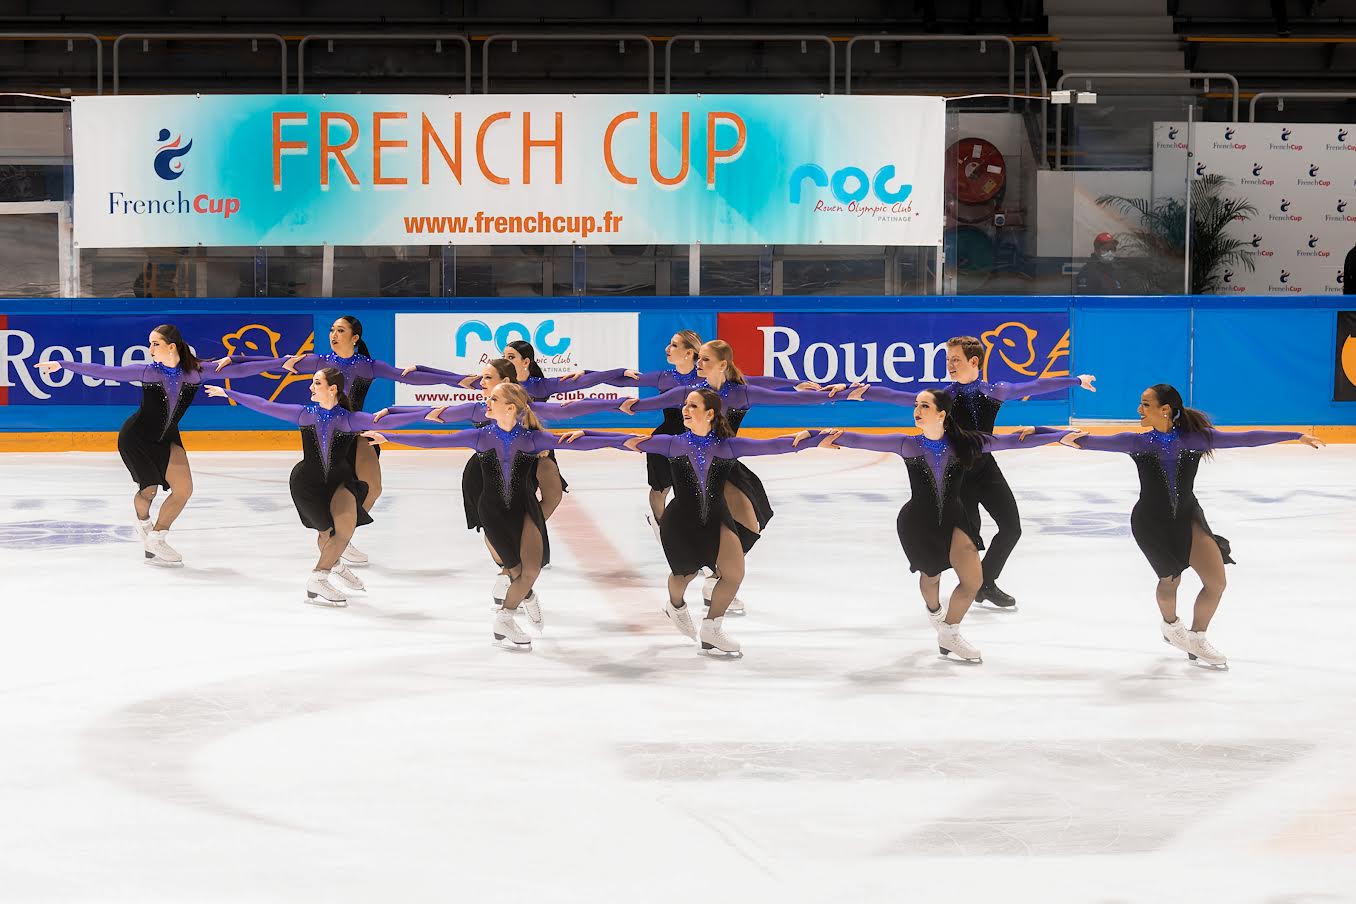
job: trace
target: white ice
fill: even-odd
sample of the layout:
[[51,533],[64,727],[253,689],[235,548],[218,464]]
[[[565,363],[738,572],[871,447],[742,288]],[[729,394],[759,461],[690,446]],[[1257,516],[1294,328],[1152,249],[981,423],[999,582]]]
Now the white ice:
[[[903,462],[880,454],[823,450],[756,461],[778,513],[749,560],[746,619],[726,619],[747,654],[741,662],[707,660],[663,619],[663,557],[644,521],[643,460],[620,452],[561,454],[572,491],[550,526],[556,562],[538,584],[548,622],[529,655],[491,645],[488,558],[478,535],[465,531],[458,488],[464,453],[394,452],[385,457],[386,494],[357,540],[375,563],[361,574],[371,590],[341,611],[301,603],[315,541],[297,522],[286,488],[295,453],[192,454],[197,493],[171,537],[188,566],[172,572],[145,566],[131,530],[131,485],[115,454],[0,456],[0,563],[4,621],[0,633],[0,891],[2,901],[682,902],[705,901],[1343,901],[1356,899],[1356,485],[1356,446],[1225,451],[1202,466],[1198,492],[1214,530],[1231,538],[1238,563],[1210,636],[1233,666],[1226,674],[1198,669],[1160,641],[1152,575],[1127,531],[1138,483],[1128,457],[1055,448],[1007,453],[1001,459],[1023,509],[1025,534],[1001,583],[1021,601],[1017,613],[974,609],[963,630],[985,653],[979,667],[942,661],[893,531],[908,490]],[[1182,613],[1200,585],[1184,579]]]

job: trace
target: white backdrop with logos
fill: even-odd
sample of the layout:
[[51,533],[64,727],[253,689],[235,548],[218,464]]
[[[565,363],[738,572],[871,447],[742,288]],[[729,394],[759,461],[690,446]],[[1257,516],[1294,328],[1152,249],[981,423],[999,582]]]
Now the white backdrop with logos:
[[[480,374],[488,360],[499,357],[507,342],[521,340],[531,343],[545,376],[556,377],[578,370],[631,369],[638,367],[638,314],[632,313],[564,314],[476,314],[396,314],[396,360],[414,361],[463,374]],[[480,389],[396,385],[396,405],[433,405],[480,401]],[[639,395],[637,389],[600,386],[557,396],[551,401],[563,401],[573,398],[625,398]]]
[[1154,124],[1154,200],[1183,196],[1188,151],[1192,153],[1190,168],[1193,178],[1213,173],[1229,179],[1228,195],[1248,199],[1258,210],[1249,220],[1235,222],[1229,230],[1256,250],[1256,271],[1233,265],[1224,272],[1225,292],[1256,295],[1342,294],[1342,264],[1347,251],[1356,245],[1356,125],[1324,124],[1220,123],[1163,123]]

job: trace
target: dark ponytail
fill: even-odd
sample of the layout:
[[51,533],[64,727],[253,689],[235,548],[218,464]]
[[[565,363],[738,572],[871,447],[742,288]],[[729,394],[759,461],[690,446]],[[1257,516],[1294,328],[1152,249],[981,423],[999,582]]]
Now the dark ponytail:
[[717,392],[708,388],[694,390],[702,399],[706,408],[713,412],[712,433],[721,439],[726,439],[736,435],[724,412],[722,400]]
[[364,340],[362,339],[363,331],[362,325],[360,320],[350,315],[343,315],[339,318],[344,320],[350,327],[355,336],[358,337],[355,346],[355,353],[370,358],[371,354]]
[[531,344],[522,340],[516,340],[509,343],[507,346],[512,348],[522,357],[528,362],[528,369],[529,377],[536,378],[543,378],[545,375],[538,364],[535,359],[535,350]]
[[200,361],[184,339],[178,328],[171,324],[163,324],[154,328],[154,332],[159,334],[165,341],[175,346],[178,352],[180,360],[179,366],[184,372],[201,370]]
[[326,367],[317,372],[324,376],[328,384],[334,386],[338,390],[337,405],[351,412],[354,410],[351,402],[345,391],[345,377],[339,369],[332,367]]
[[1171,410],[1173,426],[1184,432],[1196,433],[1203,437],[1207,448],[1206,455],[1211,457],[1211,430],[1213,425],[1209,417],[1203,411],[1185,406],[1179,391],[1172,384],[1160,383],[1150,387],[1160,405],[1168,405]]
[[929,390],[937,410],[946,413],[943,424],[944,434],[950,445],[953,453],[964,469],[968,469],[978,462],[984,451],[983,441],[985,434],[963,428],[952,415],[955,399],[952,393],[944,390]]

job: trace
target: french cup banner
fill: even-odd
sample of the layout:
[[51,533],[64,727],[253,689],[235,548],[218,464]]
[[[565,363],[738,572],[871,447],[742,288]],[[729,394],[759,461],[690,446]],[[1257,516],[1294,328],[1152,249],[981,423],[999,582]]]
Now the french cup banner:
[[815,244],[929,246],[941,242],[943,223],[944,100],[934,97],[565,95],[441,96],[385,95],[253,95],[249,96],[84,97],[73,100],[75,240],[83,247],[575,244]]
[[1255,271],[1235,264],[1222,271],[1222,293],[1283,296],[1343,294],[1343,260],[1356,241],[1356,126],[1333,124],[1224,123],[1157,123],[1154,127],[1153,188],[1155,200],[1184,197],[1186,180],[1217,173],[1229,180],[1223,195],[1247,199],[1258,211],[1227,226],[1227,233],[1243,242],[1254,253]]

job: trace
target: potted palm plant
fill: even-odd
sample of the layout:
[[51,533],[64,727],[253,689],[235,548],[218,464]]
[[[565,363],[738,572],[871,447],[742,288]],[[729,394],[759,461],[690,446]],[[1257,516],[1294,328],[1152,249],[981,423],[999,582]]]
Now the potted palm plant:
[[[1125,215],[1138,215],[1140,226],[1123,235],[1122,245],[1130,254],[1141,259],[1142,266],[1130,272],[1127,279],[1131,288],[1142,294],[1177,294],[1182,284],[1182,263],[1186,249],[1187,205],[1182,199],[1170,198],[1157,201],[1104,194],[1097,199],[1097,205],[1111,208]],[[1223,270],[1236,264],[1251,272],[1256,268],[1255,254],[1249,243],[1228,234],[1226,230],[1230,222],[1247,220],[1258,211],[1245,199],[1224,197],[1223,191],[1231,182],[1219,174],[1207,174],[1191,181],[1191,243],[1190,266],[1192,294],[1213,294],[1221,287]]]

